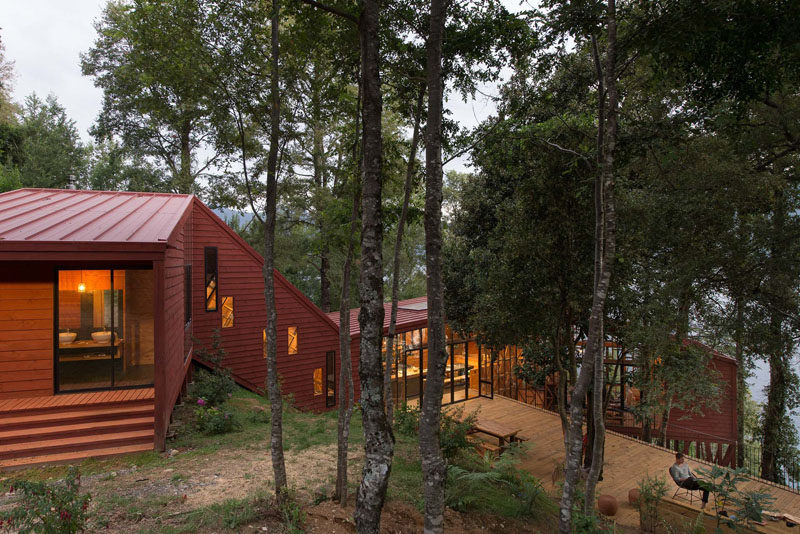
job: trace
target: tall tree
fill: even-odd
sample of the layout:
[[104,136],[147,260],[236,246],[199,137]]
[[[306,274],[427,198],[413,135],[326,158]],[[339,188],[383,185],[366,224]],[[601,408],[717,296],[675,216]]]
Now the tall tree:
[[277,501],[281,504],[287,497],[287,478],[284,457],[282,433],[282,415],[283,403],[277,369],[277,312],[274,283],[274,242],[277,197],[277,177],[279,144],[281,140],[280,121],[279,66],[279,48],[280,4],[279,0],[272,0],[271,35],[271,65],[270,88],[271,97],[270,132],[270,144],[267,168],[266,208],[264,229],[265,251],[263,268],[265,300],[267,316],[266,334],[267,350],[267,385],[271,408],[271,422],[270,445]]
[[432,0],[430,11],[430,27],[427,44],[427,64],[426,69],[428,96],[428,109],[426,125],[426,182],[425,227],[428,321],[428,373],[419,424],[419,442],[424,486],[425,508],[425,519],[424,532],[429,533],[441,533],[444,529],[444,497],[446,466],[439,443],[441,409],[446,362],[444,312],[444,287],[442,281],[442,172],[442,140],[443,98],[442,53],[446,12],[445,2],[441,0]]
[[[94,77],[94,84],[104,91],[103,106],[92,133],[99,140],[116,136],[129,148],[159,164],[171,177],[169,189],[181,193],[192,193],[196,188],[195,180],[212,166],[218,157],[209,142],[212,131],[209,124],[209,89],[205,82],[208,74],[202,60],[200,33],[203,9],[195,0],[176,0],[168,2],[145,0],[131,4],[122,1],[112,0],[107,5],[100,20],[96,23],[97,39],[91,49],[81,56],[82,74]],[[201,159],[202,151],[212,154]]]

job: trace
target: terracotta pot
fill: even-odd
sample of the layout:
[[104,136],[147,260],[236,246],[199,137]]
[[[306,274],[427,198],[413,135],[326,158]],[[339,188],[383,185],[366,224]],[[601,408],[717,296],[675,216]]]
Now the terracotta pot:
[[632,506],[636,507],[638,503],[640,497],[640,493],[638,488],[634,488],[628,491],[628,501]]
[[598,510],[604,515],[610,517],[616,515],[618,510],[619,506],[617,499],[613,496],[609,495],[600,495],[597,500]]

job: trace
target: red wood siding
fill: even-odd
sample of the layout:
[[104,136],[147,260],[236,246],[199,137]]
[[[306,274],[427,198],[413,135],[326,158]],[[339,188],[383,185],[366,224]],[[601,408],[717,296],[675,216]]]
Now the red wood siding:
[[156,318],[155,323],[156,365],[154,382],[155,388],[155,444],[157,449],[163,450],[165,443],[165,437],[172,410],[182,388],[187,369],[191,359],[185,352],[184,333],[184,266],[191,260],[192,226],[192,217],[190,211],[170,237],[169,244],[163,261],[154,262],[154,277],[156,281]]
[[737,389],[736,374],[737,366],[735,360],[724,356],[714,356],[711,362],[711,367],[718,373],[721,386],[719,401],[719,411],[704,407],[702,415],[693,415],[678,409],[673,409],[670,414],[670,419],[668,427],[668,437],[672,439],[716,442],[737,441],[737,420],[736,405]]
[[53,268],[51,264],[4,262],[0,264],[0,358],[0,399],[53,395]]
[[[262,259],[221,220],[197,200],[194,211],[193,298],[194,337],[198,340],[195,351],[201,346],[210,347],[214,331],[219,329],[226,357],[223,363],[231,369],[237,381],[252,390],[263,390],[266,378],[266,362],[263,356],[263,331],[266,326],[266,312],[263,289]],[[338,354],[338,333],[336,327],[304,296],[276,271],[275,276],[276,301],[278,312],[278,368],[284,395],[292,394],[298,408],[313,410],[325,410],[325,395],[313,395],[313,373],[316,368],[325,368],[325,352],[333,350]],[[205,310],[204,247],[218,247],[218,310],[211,313]],[[234,297],[234,327],[221,329],[221,303],[223,297]],[[297,355],[288,355],[288,329],[291,325],[298,328],[299,348]]]

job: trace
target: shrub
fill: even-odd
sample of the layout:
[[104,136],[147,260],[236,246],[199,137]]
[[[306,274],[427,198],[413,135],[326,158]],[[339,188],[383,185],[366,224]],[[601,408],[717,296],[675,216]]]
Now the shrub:
[[648,474],[638,482],[639,498],[636,504],[640,514],[640,524],[642,532],[654,532],[659,518],[659,512],[658,508],[659,504],[667,492],[667,487],[664,477],[652,477]]
[[196,410],[196,423],[198,430],[206,434],[223,434],[233,431],[238,425],[233,413],[224,410],[220,407],[211,407],[199,406]]
[[198,358],[211,364],[213,369],[209,372],[203,369],[198,370],[189,389],[189,399],[194,402],[201,398],[206,406],[220,406],[231,397],[235,389],[235,383],[229,370],[221,365],[226,354],[221,343],[221,336],[219,330],[214,331],[211,350],[202,347],[196,351]]
[[[443,457],[447,460],[451,460],[461,451],[472,446],[467,439],[467,434],[476,421],[477,411],[463,418],[464,409],[460,407],[449,412],[442,412],[440,420],[440,445]],[[421,409],[417,406],[409,406],[404,403],[395,411],[394,420],[395,431],[400,434],[411,437],[416,437],[419,427]]]
[[79,532],[84,530],[89,515],[87,511],[90,495],[79,493],[80,475],[75,467],[70,467],[63,483],[32,482],[23,480],[16,480],[11,483],[10,491],[21,496],[16,506],[8,512],[0,512],[0,526],[19,533],[66,534]]
[[446,492],[446,505],[458,511],[475,511],[496,514],[509,517],[541,518],[555,513],[555,505],[548,497],[539,480],[528,472],[518,468],[518,458],[519,448],[512,448],[494,462],[488,454],[482,457],[474,457],[470,466],[448,465]]
[[415,437],[418,431],[420,415],[420,410],[419,406],[410,406],[406,403],[404,403],[394,411],[394,428],[397,433],[403,435],[410,437]]

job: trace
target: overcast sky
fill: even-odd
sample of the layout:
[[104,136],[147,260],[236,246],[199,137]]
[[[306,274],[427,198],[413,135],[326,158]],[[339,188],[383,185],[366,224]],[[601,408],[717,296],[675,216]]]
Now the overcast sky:
[[[95,38],[93,22],[99,18],[106,0],[0,0],[0,34],[6,47],[6,56],[15,63],[14,99],[20,104],[32,91],[43,97],[53,93],[71,118],[75,120],[80,134],[85,141],[89,140],[88,130],[98,114],[103,93],[93,85],[92,78],[81,76],[79,55],[91,47]],[[474,101],[463,102],[459,95],[452,95],[445,104],[461,124],[470,128],[486,118],[495,110],[490,99],[479,94]],[[449,164],[448,169],[466,170],[467,158],[461,158]],[[484,93],[492,95],[497,93],[496,86],[481,87]],[[517,0],[509,0],[508,7],[516,12],[519,8]]]

